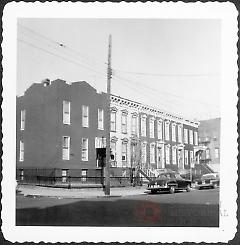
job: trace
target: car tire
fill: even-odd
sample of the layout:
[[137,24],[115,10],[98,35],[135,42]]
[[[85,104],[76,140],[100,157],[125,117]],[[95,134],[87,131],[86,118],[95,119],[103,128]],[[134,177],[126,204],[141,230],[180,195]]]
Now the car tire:
[[170,194],[174,194],[175,192],[175,187],[173,186],[171,186],[169,190]]
[[157,192],[157,190],[151,190],[151,194],[156,194]]
[[217,184],[215,184],[217,183],[213,184],[213,189],[216,189],[217,188]]
[[188,192],[192,191],[191,190],[191,186],[189,185],[187,185],[186,190]]

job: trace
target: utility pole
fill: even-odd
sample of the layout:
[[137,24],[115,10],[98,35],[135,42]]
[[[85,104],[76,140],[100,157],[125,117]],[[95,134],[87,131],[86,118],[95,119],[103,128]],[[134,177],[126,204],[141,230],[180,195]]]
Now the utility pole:
[[106,132],[107,130],[106,143],[106,162],[104,174],[105,178],[105,187],[104,192],[105,190],[105,195],[110,195],[110,152],[110,137],[111,123],[110,125],[111,117],[110,99],[111,93],[111,78],[112,74],[111,63],[111,49],[112,44],[111,35],[109,35],[108,57],[107,79],[107,127]]

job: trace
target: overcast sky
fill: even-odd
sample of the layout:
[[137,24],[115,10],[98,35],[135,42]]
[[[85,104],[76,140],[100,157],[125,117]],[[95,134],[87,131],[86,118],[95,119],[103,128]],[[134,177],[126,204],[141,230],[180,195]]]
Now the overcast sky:
[[221,24],[220,20],[193,19],[102,19],[18,19],[17,64],[17,95],[22,95],[27,88],[33,83],[48,78],[52,80],[59,78],[71,83],[72,82],[85,80],[100,91],[106,92],[106,67],[108,47],[108,35],[112,34],[112,66],[113,70],[112,93],[130,99],[161,108],[177,114],[201,120],[220,116],[220,89],[221,69],[220,65],[221,57],[221,45],[220,41],[221,29]]

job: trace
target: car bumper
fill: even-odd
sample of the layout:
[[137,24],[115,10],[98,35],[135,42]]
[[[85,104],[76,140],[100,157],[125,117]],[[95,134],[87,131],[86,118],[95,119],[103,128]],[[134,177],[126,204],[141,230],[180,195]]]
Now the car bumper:
[[157,187],[148,187],[147,190],[153,190],[160,191],[164,191],[165,190],[166,191],[170,189],[169,187],[161,186]]
[[196,187],[194,188],[199,188],[197,189],[202,188],[208,188],[209,186],[209,188],[213,187],[213,184],[198,184],[194,186]]

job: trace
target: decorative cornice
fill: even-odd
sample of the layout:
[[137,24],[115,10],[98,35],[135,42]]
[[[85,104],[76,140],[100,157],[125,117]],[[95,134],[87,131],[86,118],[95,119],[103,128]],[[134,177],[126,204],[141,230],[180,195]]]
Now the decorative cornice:
[[162,117],[165,119],[171,120],[176,122],[177,123],[181,123],[192,126],[193,127],[197,127],[199,126],[199,122],[198,121],[194,121],[175,114],[173,114],[171,113],[152,106],[145,105],[138,102],[133,101],[123,98],[119,96],[111,95],[110,99],[112,103],[115,103],[120,105],[124,105],[128,107],[137,109],[140,112],[146,113],[156,117]]

